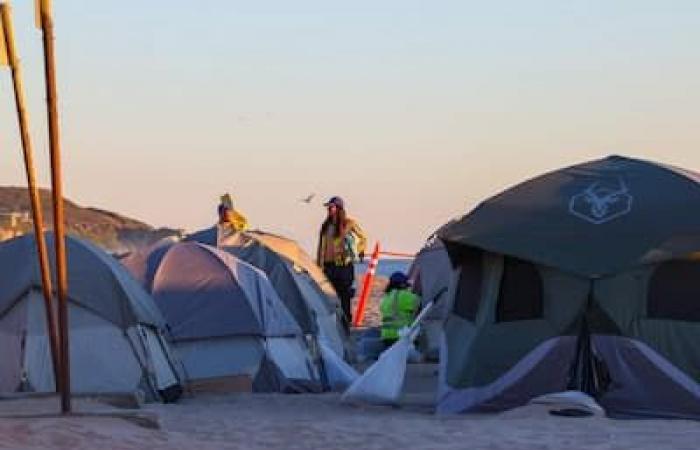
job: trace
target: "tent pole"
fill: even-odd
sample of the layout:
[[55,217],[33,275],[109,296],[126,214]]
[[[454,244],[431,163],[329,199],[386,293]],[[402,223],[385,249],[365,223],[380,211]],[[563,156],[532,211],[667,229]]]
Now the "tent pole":
[[42,291],[45,304],[47,327],[47,333],[49,337],[55,385],[57,391],[60,384],[60,362],[58,341],[53,303],[53,294],[48,255],[44,232],[44,224],[42,207],[36,180],[32,143],[29,131],[29,120],[25,105],[25,100],[21,67],[15,44],[14,31],[11,16],[11,6],[7,3],[1,3],[0,12],[8,61],[11,71],[22,146],[31,207],[34,231],[41,275]]
[[71,396],[68,311],[68,282],[66,260],[62,179],[60,139],[57,103],[57,86],[55,70],[54,26],[48,3],[42,0],[40,14],[43,40],[49,131],[49,146],[50,150],[55,244],[58,297],[58,321],[61,350],[61,408],[63,413],[71,413]]

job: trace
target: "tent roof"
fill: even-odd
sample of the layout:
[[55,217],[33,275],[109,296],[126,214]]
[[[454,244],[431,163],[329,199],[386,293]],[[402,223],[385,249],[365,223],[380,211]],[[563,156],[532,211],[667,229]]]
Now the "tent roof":
[[294,265],[297,269],[302,269],[307,272],[329,298],[337,299],[337,295],[332,286],[321,269],[311,257],[300,247],[298,243],[292,240],[272,234],[261,232],[263,231],[256,231],[249,234],[274,251],[292,261]]
[[210,246],[194,242],[185,242],[157,246],[148,253],[135,255],[125,258],[123,262],[149,289],[168,322],[170,331],[174,339],[179,340],[238,335],[277,336],[299,335],[301,331],[263,272],[227,253]]
[[342,327],[342,314],[336,294],[321,270],[307,254],[294,241],[278,236],[258,231],[230,234],[224,239],[218,239],[218,227],[213,227],[191,235],[186,239],[217,242],[219,248],[243,260],[264,271],[266,275],[304,333],[313,335],[323,339],[341,356],[349,344],[347,335]]
[[465,216],[444,226],[438,233],[452,255],[456,255],[460,246],[470,246],[529,260],[588,277],[596,277],[614,273],[635,266],[685,256],[700,249],[700,175],[690,171],[647,161],[618,156],[604,158],[557,170],[529,180],[486,200]]
[[[66,236],[69,298],[74,302],[92,311],[101,317],[123,328],[139,323],[163,327],[166,323],[151,298],[118,261],[99,248],[88,242],[71,236]],[[0,243],[0,315],[10,309],[19,298],[30,289],[41,290],[41,280],[34,235],[32,234]],[[54,256],[53,233],[46,232],[47,242],[52,268],[55,268]]]
[[[228,252],[260,269],[264,270],[298,323],[305,333],[318,333],[317,324],[313,309],[320,308],[322,314],[336,314],[339,309],[337,296],[323,273],[310,258],[294,241],[271,234],[258,231],[234,233],[218,243],[219,248]],[[201,242],[217,241],[217,226],[190,235],[187,240]],[[312,290],[307,289],[306,284],[312,284]],[[305,282],[302,278],[309,278],[309,283]],[[308,297],[313,294],[313,298]]]
[[277,235],[258,230],[242,232],[228,237],[226,241],[219,243],[217,239],[217,227],[214,226],[189,235],[185,240],[203,243],[214,246],[243,246],[253,240],[292,262],[296,270],[302,270],[307,272],[328,297],[337,303],[337,295],[321,269],[310,256],[299,245],[296,241]]

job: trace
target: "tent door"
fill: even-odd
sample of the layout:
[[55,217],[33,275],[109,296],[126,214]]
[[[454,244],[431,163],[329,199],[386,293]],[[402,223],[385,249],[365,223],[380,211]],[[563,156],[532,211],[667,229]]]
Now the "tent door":
[[157,334],[153,330],[148,327],[139,326],[144,338],[144,343],[147,350],[146,355],[156,387],[159,392],[163,392],[173,385],[179,385],[178,380],[164,350],[162,342]]
[[594,398],[598,398],[605,394],[611,382],[610,374],[606,364],[595,349],[591,337],[591,327],[600,328],[602,324],[596,313],[598,310],[593,299],[593,282],[591,284],[586,308],[581,318],[575,353],[572,361],[567,389],[581,391]]

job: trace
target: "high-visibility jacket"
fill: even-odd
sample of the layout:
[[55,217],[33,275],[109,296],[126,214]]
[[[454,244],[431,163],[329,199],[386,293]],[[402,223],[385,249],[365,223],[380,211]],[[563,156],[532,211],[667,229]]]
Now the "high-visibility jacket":
[[225,226],[230,227],[233,232],[237,232],[244,231],[248,230],[249,226],[247,219],[241,212],[235,209],[228,209],[225,214],[225,220],[220,224]]
[[217,224],[217,246],[225,244],[229,237],[234,236],[240,232],[247,231],[249,227],[247,220],[240,212],[233,210],[228,210],[225,218]]
[[[322,232],[319,238],[319,244],[317,252],[317,261],[318,265],[322,266],[327,263],[333,263],[339,266],[345,266],[353,263],[360,253],[365,254],[367,238],[364,232],[357,222],[350,218],[346,218],[346,235],[339,237],[330,237]],[[324,261],[328,246],[333,246],[334,261]]]
[[394,289],[383,296],[380,303],[380,311],[382,320],[381,333],[382,340],[399,340],[399,329],[410,326],[413,321],[420,304],[420,297],[407,288],[404,289]]

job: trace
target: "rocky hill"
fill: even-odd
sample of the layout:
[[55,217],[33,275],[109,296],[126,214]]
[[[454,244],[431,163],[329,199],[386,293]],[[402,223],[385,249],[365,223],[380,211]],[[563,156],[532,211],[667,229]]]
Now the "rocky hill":
[[[67,232],[90,240],[110,251],[117,252],[126,252],[152,243],[162,238],[179,234],[178,230],[167,228],[155,228],[143,222],[120,215],[116,213],[96,208],[79,206],[66,198],[64,205]],[[0,187],[0,240],[33,231],[30,210],[29,196],[26,188],[16,187]],[[42,189],[40,193],[45,225],[48,229],[52,228],[52,208],[50,191]]]

